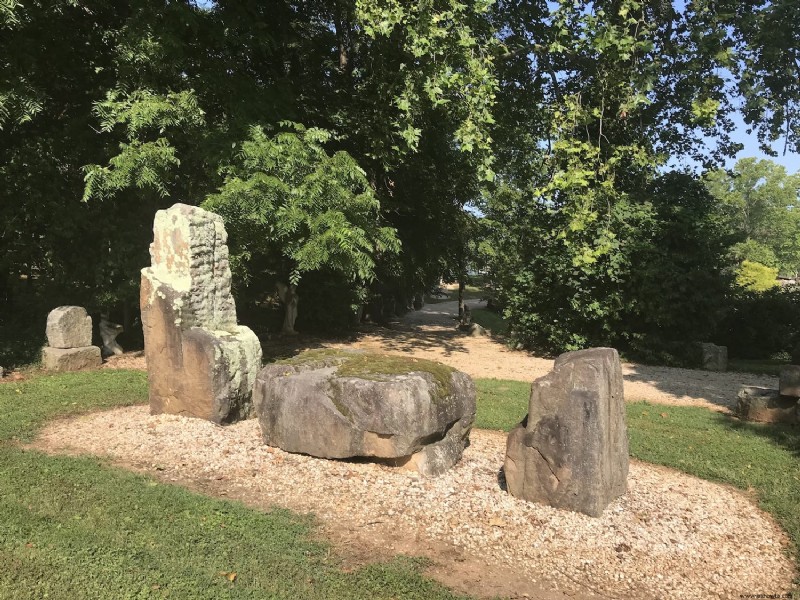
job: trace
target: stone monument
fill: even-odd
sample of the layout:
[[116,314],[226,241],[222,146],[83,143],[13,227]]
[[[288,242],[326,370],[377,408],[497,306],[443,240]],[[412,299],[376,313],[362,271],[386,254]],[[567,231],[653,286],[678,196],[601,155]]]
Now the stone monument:
[[168,413],[201,418],[217,423],[230,422],[250,415],[253,383],[261,365],[262,351],[258,339],[249,328],[237,325],[236,309],[232,295],[226,231],[220,216],[192,206],[177,204],[168,209],[157,211],[154,223],[154,240],[150,247],[151,267],[142,270],[140,299],[148,372],[151,414]]
[[628,457],[628,443],[621,367],[617,351],[611,348],[595,348],[563,354],[556,359],[553,371],[532,383],[528,416],[509,434],[504,469],[509,493],[517,497],[599,517],[609,503],[627,491]]
[[321,350],[304,353],[293,359],[265,366],[258,375],[255,386],[254,403],[265,443],[288,451],[324,458],[372,457],[390,465],[415,470],[426,476],[440,475],[460,460],[475,418],[476,394],[474,383],[466,374],[432,361],[341,350]]
[[43,366],[46,370],[61,371],[74,371],[89,368],[98,367],[102,362],[100,348],[92,345],[92,320],[83,307],[73,306],[62,306],[54,309],[48,315],[46,329],[48,346],[43,348],[42,357]]

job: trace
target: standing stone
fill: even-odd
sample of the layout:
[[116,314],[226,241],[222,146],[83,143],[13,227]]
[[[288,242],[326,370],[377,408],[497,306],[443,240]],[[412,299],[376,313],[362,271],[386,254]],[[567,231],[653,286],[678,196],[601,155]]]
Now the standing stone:
[[794,398],[800,398],[800,366],[796,365],[791,365],[781,369],[779,379],[779,391],[781,395]]
[[256,375],[261,365],[262,350],[256,336],[249,328],[237,325],[235,304],[230,290],[231,282],[226,233],[221,217],[196,207],[177,203],[169,209],[157,212],[154,224],[154,240],[150,247],[151,267],[143,269],[140,296],[152,414],[169,413],[201,418],[220,423],[248,417],[252,411],[251,394]]
[[73,306],[61,306],[51,311],[48,315],[46,329],[46,334],[49,347],[62,349],[87,347],[91,346],[92,338],[92,320],[83,307]]
[[509,434],[504,469],[509,493],[527,500],[584,513],[595,517],[600,516],[608,504],[627,491],[628,457],[628,444],[621,368],[617,351],[611,348],[595,348],[563,354],[556,359],[553,371],[533,382],[527,417]]
[[702,368],[706,370],[719,371],[726,371],[728,362],[728,351],[726,346],[719,346],[712,343],[699,343],[701,352]]

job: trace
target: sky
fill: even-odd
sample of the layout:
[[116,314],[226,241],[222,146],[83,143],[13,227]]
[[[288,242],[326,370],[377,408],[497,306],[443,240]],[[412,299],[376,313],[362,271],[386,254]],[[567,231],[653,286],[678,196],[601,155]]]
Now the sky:
[[770,157],[761,152],[758,141],[754,134],[747,134],[745,125],[738,114],[733,118],[737,125],[737,129],[733,136],[734,141],[744,144],[744,149],[737,154],[736,158],[729,159],[725,166],[727,168],[731,168],[738,158],[753,157],[767,159],[782,165],[786,168],[789,173],[794,173],[800,171],[800,154],[788,152],[784,155],[783,152],[784,141],[781,139],[774,143],[772,147],[779,155],[775,157]]

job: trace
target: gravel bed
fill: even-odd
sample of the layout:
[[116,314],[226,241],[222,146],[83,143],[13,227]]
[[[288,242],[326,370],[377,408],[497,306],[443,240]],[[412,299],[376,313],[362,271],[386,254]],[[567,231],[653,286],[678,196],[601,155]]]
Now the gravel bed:
[[35,445],[46,450],[108,455],[118,464],[151,472],[163,480],[182,482],[214,482],[214,491],[259,507],[276,505],[302,512],[313,512],[322,522],[357,533],[365,543],[380,545],[383,539],[402,537],[415,541],[421,555],[433,543],[443,543],[479,560],[489,572],[493,567],[518,570],[538,586],[572,595],[632,598],[739,598],[741,594],[779,594],[789,591],[795,568],[785,554],[787,536],[741,492],[663,468],[632,461],[627,495],[613,503],[600,519],[517,500],[502,489],[501,468],[505,451],[505,434],[476,430],[461,462],[446,475],[433,479],[372,463],[326,460],[291,454],[262,445],[256,419],[221,428],[205,421],[170,415],[149,416],[147,407],[136,406],[54,422],[45,429]]

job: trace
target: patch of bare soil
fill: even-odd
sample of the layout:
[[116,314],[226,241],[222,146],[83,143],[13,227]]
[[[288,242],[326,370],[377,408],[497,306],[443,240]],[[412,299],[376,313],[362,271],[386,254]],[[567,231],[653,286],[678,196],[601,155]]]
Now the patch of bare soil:
[[795,567],[783,552],[788,542],[782,531],[744,495],[731,489],[670,470],[634,461],[631,465],[628,494],[612,503],[600,519],[519,500],[506,493],[501,470],[505,452],[505,436],[496,432],[474,431],[461,463],[439,478],[427,479],[410,472],[366,462],[326,460],[288,453],[263,445],[256,419],[221,427],[202,420],[169,415],[149,416],[147,407],[131,407],[54,422],[45,429],[35,445],[42,450],[109,456],[114,463],[215,495],[237,499],[262,510],[276,505],[316,516],[321,524],[321,534],[332,541],[348,567],[401,553],[429,556],[434,565],[429,573],[458,590],[483,597],[498,595],[556,600],[566,598],[737,598],[746,593],[781,593],[789,591]]

